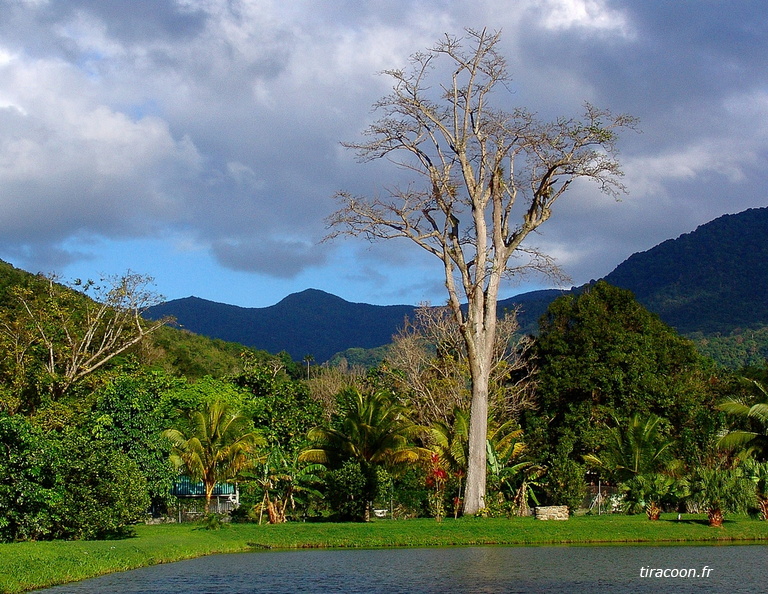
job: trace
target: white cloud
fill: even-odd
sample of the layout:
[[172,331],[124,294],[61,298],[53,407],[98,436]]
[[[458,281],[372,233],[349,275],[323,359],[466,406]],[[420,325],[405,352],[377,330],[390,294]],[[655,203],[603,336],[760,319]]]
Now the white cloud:
[[620,11],[611,9],[604,0],[538,0],[534,2],[534,6],[542,11],[542,21],[545,27],[554,31],[575,28],[597,31],[609,31],[618,33],[624,36],[628,36],[631,29],[625,15]]
[[166,122],[156,117],[146,117],[136,120],[98,101],[98,94],[87,77],[74,66],[57,59],[28,59],[16,58],[0,66],[0,83],[7,93],[3,102],[16,108],[5,107],[0,114],[4,133],[0,134],[0,199],[6,215],[0,222],[5,242],[59,241],[72,234],[121,232],[141,234],[158,223],[174,221],[180,208],[179,180],[197,175],[201,164],[200,155],[189,138],[174,138]]

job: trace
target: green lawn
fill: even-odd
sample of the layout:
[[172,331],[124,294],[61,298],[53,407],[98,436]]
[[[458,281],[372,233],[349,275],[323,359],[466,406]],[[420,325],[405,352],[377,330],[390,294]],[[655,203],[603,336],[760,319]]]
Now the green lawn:
[[430,520],[380,521],[363,524],[295,523],[280,525],[229,525],[218,531],[208,531],[191,524],[136,527],[136,537],[121,540],[33,542],[0,544],[0,591],[19,592],[88,578],[108,573],[217,553],[237,552],[255,549],[355,547],[359,548],[488,545],[530,545],[646,542],[663,543],[745,541],[768,541],[768,523],[732,515],[721,529],[709,528],[703,516],[686,516],[678,523],[676,514],[667,514],[659,522],[649,522],[644,515],[632,516],[614,515],[573,517],[568,522],[538,521],[531,518],[497,519],[447,519],[441,523]]

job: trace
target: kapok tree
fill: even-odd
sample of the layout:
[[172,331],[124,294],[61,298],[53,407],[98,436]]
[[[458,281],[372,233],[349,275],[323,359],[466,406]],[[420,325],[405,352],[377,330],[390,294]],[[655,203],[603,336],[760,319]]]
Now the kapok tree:
[[[387,188],[386,195],[367,198],[339,192],[340,209],[328,218],[331,238],[341,235],[363,236],[369,239],[407,238],[440,260],[443,270],[450,308],[457,321],[466,346],[472,389],[470,414],[469,459],[464,513],[473,514],[483,508],[486,489],[486,448],[489,379],[493,364],[497,317],[497,300],[503,279],[530,271],[552,273],[557,270],[550,256],[522,242],[551,216],[553,205],[577,178],[593,179],[603,192],[614,195],[624,190],[615,145],[617,130],[635,125],[635,119],[586,105],[583,118],[542,121],[526,109],[502,110],[492,107],[493,100],[509,96],[507,62],[499,51],[499,33],[467,30],[464,38],[447,35],[430,50],[412,55],[408,69],[384,71],[395,81],[392,92],[373,105],[383,115],[368,128],[365,142],[343,144],[357,151],[362,161],[386,158],[413,175],[404,187]],[[436,84],[431,79],[444,74],[445,80]]]

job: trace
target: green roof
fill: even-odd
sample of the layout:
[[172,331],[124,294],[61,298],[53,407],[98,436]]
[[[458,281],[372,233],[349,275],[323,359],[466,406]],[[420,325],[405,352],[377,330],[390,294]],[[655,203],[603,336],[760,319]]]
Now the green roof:
[[[193,481],[189,476],[180,476],[176,481],[171,491],[171,494],[180,497],[205,497],[205,487],[203,481]],[[217,483],[214,488],[213,496],[226,496],[235,494],[235,485],[228,483]]]

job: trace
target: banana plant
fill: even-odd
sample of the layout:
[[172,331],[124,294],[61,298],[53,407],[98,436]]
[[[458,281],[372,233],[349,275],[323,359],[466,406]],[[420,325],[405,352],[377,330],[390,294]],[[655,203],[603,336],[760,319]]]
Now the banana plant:
[[501,490],[506,486],[509,492],[513,494],[511,499],[518,515],[527,515],[529,510],[529,499],[539,506],[534,489],[539,486],[538,480],[547,472],[545,468],[530,461],[514,462],[524,453],[526,446],[521,439],[523,432],[514,422],[508,421],[490,432],[486,445],[486,454],[489,473]]
[[260,507],[259,524],[266,509],[270,524],[285,523],[288,509],[294,512],[297,508],[297,498],[299,504],[306,503],[300,499],[304,495],[321,497],[321,493],[315,488],[321,481],[319,475],[325,469],[323,465],[317,463],[301,464],[298,454],[288,457],[279,446],[272,449],[264,459],[261,465],[261,474],[256,479],[256,484],[263,490],[263,497]]

